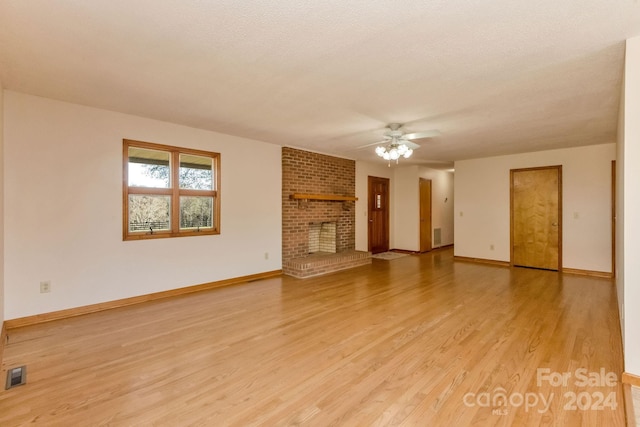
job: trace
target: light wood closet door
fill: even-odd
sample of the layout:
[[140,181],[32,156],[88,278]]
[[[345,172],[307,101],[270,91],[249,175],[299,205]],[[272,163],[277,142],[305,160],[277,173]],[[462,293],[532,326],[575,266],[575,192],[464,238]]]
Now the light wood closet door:
[[432,250],[432,181],[420,177],[419,183],[420,201],[420,252],[426,252]]
[[561,205],[562,199],[561,186],[561,166],[511,170],[511,231],[512,251],[511,255],[512,265],[553,270],[561,270],[562,235],[561,216],[562,209]]

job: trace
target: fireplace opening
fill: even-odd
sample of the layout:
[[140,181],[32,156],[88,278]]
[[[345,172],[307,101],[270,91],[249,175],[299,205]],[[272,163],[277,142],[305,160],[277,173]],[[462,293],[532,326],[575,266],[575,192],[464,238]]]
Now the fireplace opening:
[[327,253],[336,253],[336,238],[337,226],[336,222],[321,222],[317,223],[309,223],[309,241],[308,243],[309,247],[308,253],[311,254],[320,252]]

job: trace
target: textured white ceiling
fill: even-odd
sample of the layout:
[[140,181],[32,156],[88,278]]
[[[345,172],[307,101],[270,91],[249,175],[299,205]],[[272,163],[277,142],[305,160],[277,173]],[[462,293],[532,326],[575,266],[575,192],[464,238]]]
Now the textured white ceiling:
[[423,146],[413,154],[416,162],[451,160],[611,142],[615,140],[624,55],[624,39],[640,34],[640,5],[637,0],[443,0],[259,1],[217,0],[213,1],[157,0],[0,0],[0,77],[6,89],[163,120],[284,145],[290,145],[358,159],[376,159],[372,149],[355,148],[381,139],[385,125],[391,122],[405,123],[409,131],[439,129],[442,136],[418,142]]

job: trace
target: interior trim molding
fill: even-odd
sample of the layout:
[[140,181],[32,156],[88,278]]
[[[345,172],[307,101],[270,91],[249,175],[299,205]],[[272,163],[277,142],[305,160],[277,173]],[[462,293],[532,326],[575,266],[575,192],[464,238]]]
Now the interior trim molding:
[[589,270],[577,269],[567,268],[563,268],[562,273],[578,275],[603,278],[608,278],[612,279],[614,273]]
[[2,365],[3,355],[5,345],[7,338],[7,322],[2,322],[2,326],[0,329],[0,366]]
[[628,384],[622,383],[623,393],[623,400],[625,411],[626,421],[628,426],[631,427],[633,426],[638,427],[635,422],[636,417],[635,416],[635,412],[632,391],[632,386]]
[[435,250],[442,250],[452,248],[454,247],[454,244],[452,243],[450,244],[438,246],[433,248],[432,251]]
[[[595,271],[589,270],[567,268],[563,268],[558,272],[569,274],[593,277],[613,279],[613,274],[608,272]],[[506,267],[511,267],[510,263],[506,261],[493,260],[489,259],[469,257],[459,256],[454,256],[454,260],[457,261],[469,262],[485,264],[496,265]]]
[[632,386],[640,387],[640,376],[634,375],[627,372],[623,372],[622,375],[621,379],[622,383],[631,385]]
[[410,254],[418,254],[431,252],[439,250],[443,250],[452,248],[455,245],[451,244],[447,244],[449,245],[445,245],[434,247],[430,250],[426,252],[422,252],[418,251],[401,249],[395,248],[389,250],[389,252],[403,253]]
[[83,306],[7,320],[3,324],[8,329],[32,325],[78,316],[125,306],[133,305],[165,298],[169,298],[231,285],[239,284],[272,277],[279,276],[282,274],[282,270],[276,270],[201,284],[148,294]]
[[477,263],[494,265],[504,267],[511,267],[510,263],[506,261],[493,260],[489,259],[458,256],[454,256],[454,261],[459,261]]

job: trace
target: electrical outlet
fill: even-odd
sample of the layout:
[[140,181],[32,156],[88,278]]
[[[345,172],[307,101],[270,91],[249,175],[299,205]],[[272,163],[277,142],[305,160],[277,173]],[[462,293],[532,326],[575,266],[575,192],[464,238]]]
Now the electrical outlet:
[[264,259],[267,260],[269,259],[269,254],[270,253],[266,252],[264,254]]
[[43,281],[41,282],[40,283],[40,293],[47,293],[51,292],[51,282],[49,281]]
[[492,250],[496,249],[494,248],[494,244],[490,244],[490,250],[494,251]]

